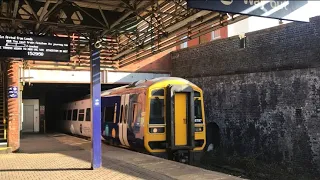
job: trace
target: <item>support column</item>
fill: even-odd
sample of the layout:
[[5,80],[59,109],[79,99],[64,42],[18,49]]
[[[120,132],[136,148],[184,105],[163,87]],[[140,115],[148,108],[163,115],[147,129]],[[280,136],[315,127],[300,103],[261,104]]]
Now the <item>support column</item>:
[[91,60],[90,64],[91,76],[91,80],[90,84],[91,90],[91,114],[92,134],[91,138],[92,146],[92,150],[91,168],[94,169],[100,168],[102,163],[101,162],[101,91],[100,70],[100,50],[93,47],[92,45],[91,52]]
[[[19,94],[18,97],[9,97],[8,100],[8,116],[7,121],[8,129],[7,133],[8,145],[14,153],[16,151],[20,148],[20,122],[19,101]],[[19,88],[19,63],[17,62],[9,62],[9,66],[7,71],[8,83],[8,87],[12,87]],[[8,91],[8,89],[5,90]]]

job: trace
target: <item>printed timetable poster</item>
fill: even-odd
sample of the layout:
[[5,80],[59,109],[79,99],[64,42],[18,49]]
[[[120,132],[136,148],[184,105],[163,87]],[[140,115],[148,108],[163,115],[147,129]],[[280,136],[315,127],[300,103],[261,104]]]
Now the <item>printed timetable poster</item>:
[[41,36],[21,34],[0,34],[0,57],[17,58],[22,58],[26,60],[54,61],[62,62],[66,62],[70,61],[70,41],[68,37],[45,36]]

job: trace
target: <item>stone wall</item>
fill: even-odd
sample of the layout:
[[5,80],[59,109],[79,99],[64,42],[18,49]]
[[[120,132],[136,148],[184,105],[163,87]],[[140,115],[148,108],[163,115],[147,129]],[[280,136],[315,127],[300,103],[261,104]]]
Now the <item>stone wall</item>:
[[203,88],[204,92],[206,117],[207,121],[218,124],[221,136],[221,145],[224,151],[231,155],[237,154],[243,157],[255,155],[258,159],[268,162],[286,163],[293,171],[306,172],[320,172],[320,50],[320,17],[311,18],[310,23],[292,23],[246,34],[246,48],[240,48],[240,42],[239,37],[234,37],[218,40],[199,46],[180,50],[172,53],[172,62],[173,66],[172,75],[186,78]]

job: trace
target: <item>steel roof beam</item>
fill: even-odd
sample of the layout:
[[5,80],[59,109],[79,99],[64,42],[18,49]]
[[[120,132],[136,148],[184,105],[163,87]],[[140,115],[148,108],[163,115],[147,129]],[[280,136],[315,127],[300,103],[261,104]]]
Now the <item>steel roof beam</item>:
[[[175,30],[179,29],[181,27],[186,25],[191,21],[202,16],[204,16],[210,13],[210,11],[201,11],[199,12],[188,18],[187,18],[184,20],[178,23],[176,23],[176,24],[165,29],[166,32],[170,33]],[[112,59],[115,60],[125,55],[126,54],[127,54],[131,53],[135,51],[135,49],[129,49],[127,50],[122,52],[113,57]],[[150,41],[149,42],[150,44]]]
[[45,12],[48,8],[49,4],[50,6],[50,1],[46,1],[46,2],[43,7],[41,13],[39,17],[38,23],[36,24],[35,31],[39,31],[38,30],[40,26],[40,22],[42,21],[45,14]]

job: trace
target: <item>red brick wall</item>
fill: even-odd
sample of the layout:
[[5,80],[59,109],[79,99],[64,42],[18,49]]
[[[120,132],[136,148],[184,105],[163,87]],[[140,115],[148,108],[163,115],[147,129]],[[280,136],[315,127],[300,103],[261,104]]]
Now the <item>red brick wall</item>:
[[220,28],[220,34],[221,38],[227,38],[228,36],[228,30],[227,26]]
[[[211,32],[209,33],[208,33],[199,37],[188,41],[188,46],[186,47],[190,47],[195,46],[199,44],[204,44],[202,43],[210,42],[212,38]],[[224,27],[223,27],[217,30],[217,31],[221,31],[219,32],[220,34],[220,38],[227,38],[228,36],[228,27],[226,26]],[[179,45],[177,46],[176,47],[177,50],[181,49],[181,45]]]
[[[8,113],[9,117],[8,122],[8,136],[7,134],[8,142],[8,146],[12,148],[12,151],[15,151],[19,149],[20,145],[20,130],[19,125],[20,127],[19,114],[19,102],[18,98],[9,98],[8,101]],[[19,64],[17,63],[9,63],[8,74],[8,86],[14,86],[19,87],[19,73],[18,75],[19,69]]]
[[175,46],[174,48],[172,48],[154,55],[148,58],[141,60],[138,61],[118,69],[120,71],[128,71],[147,72],[171,72],[171,59],[170,52],[174,51],[176,50]]

